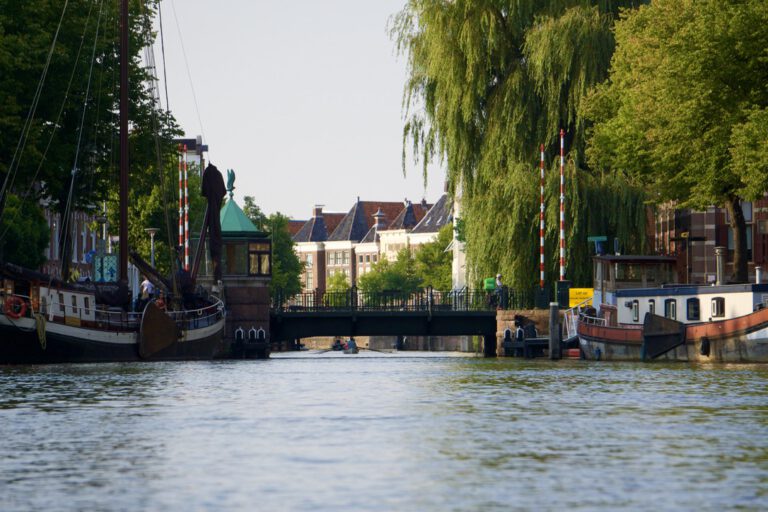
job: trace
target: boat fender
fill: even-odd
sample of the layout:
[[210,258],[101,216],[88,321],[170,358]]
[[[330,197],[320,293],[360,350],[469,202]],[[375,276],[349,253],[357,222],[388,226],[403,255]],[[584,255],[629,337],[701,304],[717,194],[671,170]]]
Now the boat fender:
[[709,338],[705,336],[701,338],[700,343],[701,341],[700,350],[700,355],[705,356],[709,356],[710,354],[710,342]]
[[17,296],[11,296],[6,298],[4,308],[4,312],[7,317],[14,319],[18,319],[25,315],[27,310],[27,304],[21,297]]
[[600,361],[601,359],[602,352],[600,348],[596,348],[594,352],[595,354],[595,359],[596,361]]

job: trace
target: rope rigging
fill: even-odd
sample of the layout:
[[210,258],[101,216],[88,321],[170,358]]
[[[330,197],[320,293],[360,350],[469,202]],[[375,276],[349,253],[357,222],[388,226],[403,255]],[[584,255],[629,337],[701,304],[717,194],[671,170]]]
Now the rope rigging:
[[71,174],[70,185],[65,206],[64,215],[62,221],[62,245],[63,247],[69,235],[71,220],[74,186],[78,171],[78,163],[80,152],[85,119],[88,106],[88,101],[89,97],[97,44],[99,35],[103,5],[103,0],[101,0],[97,19],[94,39],[85,94],[83,107],[75,150],[75,154]]
[[[175,2],[171,0],[171,5],[177,30],[188,79],[191,90],[196,113],[200,127],[201,134],[204,140],[208,140],[206,136],[200,112],[189,65],[186,53],[182,34],[175,7]],[[210,159],[210,150],[209,153],[208,151]]]

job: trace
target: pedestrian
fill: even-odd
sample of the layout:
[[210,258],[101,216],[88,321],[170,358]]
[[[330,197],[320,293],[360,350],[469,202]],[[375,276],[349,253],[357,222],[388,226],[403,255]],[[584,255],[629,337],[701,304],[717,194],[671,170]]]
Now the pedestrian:
[[498,309],[506,309],[506,296],[503,285],[502,280],[502,274],[498,273],[496,276],[495,285],[496,301]]
[[141,297],[144,301],[151,299],[154,295],[154,286],[152,282],[144,275],[144,279],[141,284]]

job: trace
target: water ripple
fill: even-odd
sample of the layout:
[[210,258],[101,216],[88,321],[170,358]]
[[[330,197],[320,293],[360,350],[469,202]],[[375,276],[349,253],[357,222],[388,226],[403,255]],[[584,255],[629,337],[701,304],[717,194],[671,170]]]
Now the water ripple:
[[3,510],[332,510],[336,511],[445,510],[765,510],[768,506],[768,369],[762,366],[730,365],[604,364],[575,361],[490,360],[423,354],[407,357],[368,353],[365,357],[303,354],[263,361],[0,367],[0,496]]

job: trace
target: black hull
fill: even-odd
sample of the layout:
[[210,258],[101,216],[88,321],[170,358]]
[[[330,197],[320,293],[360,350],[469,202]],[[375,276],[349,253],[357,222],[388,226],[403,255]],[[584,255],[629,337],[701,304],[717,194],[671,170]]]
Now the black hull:
[[97,342],[48,332],[44,348],[35,331],[27,332],[21,331],[14,327],[0,325],[0,365],[31,364],[84,363],[147,361],[160,361],[209,360],[225,356],[225,347],[222,343],[222,330],[194,341],[177,342],[145,359],[140,357],[137,344],[124,344]]

